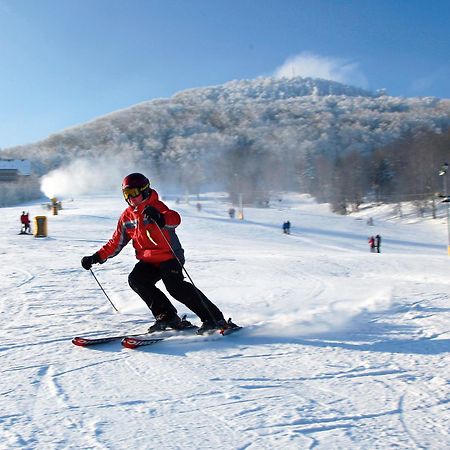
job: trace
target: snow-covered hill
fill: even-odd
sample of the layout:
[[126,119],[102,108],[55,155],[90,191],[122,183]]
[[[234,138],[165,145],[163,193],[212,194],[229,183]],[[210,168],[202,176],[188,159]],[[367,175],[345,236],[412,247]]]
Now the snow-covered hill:
[[450,100],[434,98],[405,98],[374,94],[355,87],[328,80],[300,77],[279,79],[271,77],[251,80],[238,80],[220,85],[191,89],[178,93],[169,99],[156,99],[143,102],[53,134],[40,142],[10,149],[3,155],[30,159],[36,172],[41,175],[54,168],[80,158],[134,161],[151,166],[162,174],[169,167],[171,172],[182,178],[194,179],[197,184],[220,180],[224,190],[231,173],[237,171],[235,158],[258,160],[260,173],[265,173],[263,163],[269,164],[271,168],[281,166],[287,174],[291,174],[291,167],[299,167],[306,155],[334,155],[357,151],[367,154],[400,138],[424,129],[444,133],[450,125]]
[[[127,286],[127,275],[135,263],[131,247],[94,271],[121,313],[115,313],[90,275],[80,267],[80,258],[95,251],[110,237],[124,204],[120,197],[91,196],[63,202],[64,208],[58,216],[48,217],[48,238],[17,235],[21,210],[28,209],[31,216],[46,214],[38,204],[2,209],[0,245],[2,299],[0,305],[2,324],[0,331],[1,382],[0,449],[9,449],[300,449],[447,449],[449,445],[450,286],[445,223],[440,220],[411,224],[364,211],[357,216],[336,216],[304,196],[285,195],[266,209],[245,208],[245,221],[228,219],[228,205],[219,195],[201,198],[202,209],[199,213],[194,204],[176,204],[168,197],[168,203],[184,216],[178,232],[187,253],[187,269],[198,286],[238,323],[246,327],[240,334],[209,340],[202,337],[174,338],[141,350],[128,350],[115,343],[92,349],[75,348],[69,340],[75,335],[98,332],[144,331],[152,319],[141,301]],[[381,254],[369,254],[367,236],[378,233],[383,237]],[[281,223],[288,218],[292,224],[292,236],[282,235]],[[368,215],[376,217],[373,228],[365,224]]]

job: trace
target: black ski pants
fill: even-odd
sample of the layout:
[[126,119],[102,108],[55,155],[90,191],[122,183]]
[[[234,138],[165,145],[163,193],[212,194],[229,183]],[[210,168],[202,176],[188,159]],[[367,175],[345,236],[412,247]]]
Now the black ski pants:
[[192,284],[184,280],[182,269],[176,258],[162,263],[159,266],[139,261],[129,275],[128,279],[130,287],[141,297],[150,309],[155,317],[162,314],[170,317],[177,314],[177,310],[163,292],[154,285],[161,279],[162,280],[169,294],[192,311],[200,318],[202,322],[223,320],[223,315],[219,309],[199,290],[195,288]]

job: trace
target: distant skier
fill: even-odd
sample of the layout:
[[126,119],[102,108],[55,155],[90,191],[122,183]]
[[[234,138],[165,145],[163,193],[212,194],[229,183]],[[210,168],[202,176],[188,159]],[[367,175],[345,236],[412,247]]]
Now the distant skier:
[[230,207],[232,208],[229,208],[228,213],[230,218],[233,219],[235,216],[235,212],[236,212],[234,208]]
[[381,237],[378,233],[375,237],[375,244],[376,252],[379,253],[380,253],[381,239]]
[[371,252],[375,252],[375,239],[372,235],[368,240],[370,251]]
[[179,317],[176,309],[165,294],[154,285],[161,279],[168,292],[177,300],[185,305],[201,319],[202,324],[198,331],[199,334],[212,330],[236,327],[231,321],[226,322],[222,313],[203,293],[190,283],[184,281],[182,266],[185,262],[184,251],[174,229],[182,222],[179,213],[170,209],[160,200],[157,192],[151,188],[149,180],[141,173],[133,173],[124,178],[122,185],[122,191],[128,206],[120,217],[115,231],[111,239],[93,255],[83,257],[81,261],[83,269],[90,270],[93,264],[102,263],[118,254],[131,239],[138,261],[128,278],[130,287],[139,295],[151,310],[156,320],[154,324],[149,328],[150,332],[163,330],[167,328],[182,329],[193,325]]
[[291,224],[289,220],[285,222],[284,222],[282,226],[283,232],[283,233],[287,234],[291,234],[290,233]]
[[30,223],[29,214],[30,213],[23,211],[21,217],[20,215],[20,220],[22,225],[21,234],[26,234],[30,233]]

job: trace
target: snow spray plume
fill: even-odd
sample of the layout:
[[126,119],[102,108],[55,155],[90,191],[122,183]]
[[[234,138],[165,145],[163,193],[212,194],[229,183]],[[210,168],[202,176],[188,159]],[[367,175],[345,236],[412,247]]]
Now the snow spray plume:
[[[364,294],[357,289],[348,299],[338,299],[329,304],[323,305],[317,307],[313,306],[303,308],[297,315],[293,315],[292,311],[287,314],[283,312],[273,314],[272,321],[266,323],[258,330],[254,332],[254,335],[266,335],[284,337],[292,337],[322,335],[344,331],[348,332],[363,327],[367,327],[367,321],[371,313],[388,310],[392,303],[392,293],[390,288],[384,288],[364,298]],[[260,318],[253,318],[256,323]]]
[[107,192],[116,191],[120,185],[122,179],[127,173],[133,169],[133,164],[119,156],[115,155],[113,163],[105,158],[91,159],[81,159],[73,161],[67,166],[56,169],[50,172],[42,178],[41,185],[41,191],[49,198],[58,197],[69,197],[97,192]]

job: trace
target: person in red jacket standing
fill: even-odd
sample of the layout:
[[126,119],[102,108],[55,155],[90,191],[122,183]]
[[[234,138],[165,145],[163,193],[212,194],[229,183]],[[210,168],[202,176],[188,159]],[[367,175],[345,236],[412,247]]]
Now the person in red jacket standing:
[[217,329],[224,329],[236,326],[230,321],[225,321],[223,314],[201,291],[192,284],[184,280],[182,269],[185,261],[183,249],[174,229],[182,222],[179,213],[170,209],[160,200],[157,192],[151,188],[149,180],[142,173],[133,173],[123,178],[122,191],[128,206],[120,217],[115,231],[111,239],[93,255],[83,257],[81,261],[83,269],[90,270],[93,264],[102,263],[115,256],[131,241],[138,261],[128,278],[130,287],[139,295],[151,310],[156,320],[154,324],[149,328],[149,332],[164,330],[168,328],[179,329],[191,327],[191,323],[180,318],[175,307],[164,293],[154,285],[161,279],[169,294],[196,314],[202,320],[202,326],[198,329],[199,334]]
[[375,239],[372,235],[370,238],[369,236],[368,242],[370,250],[370,252],[375,252]]
[[23,211],[21,216],[20,219],[22,226],[21,233],[24,234],[25,234],[30,232],[30,223],[29,214],[24,211]]

